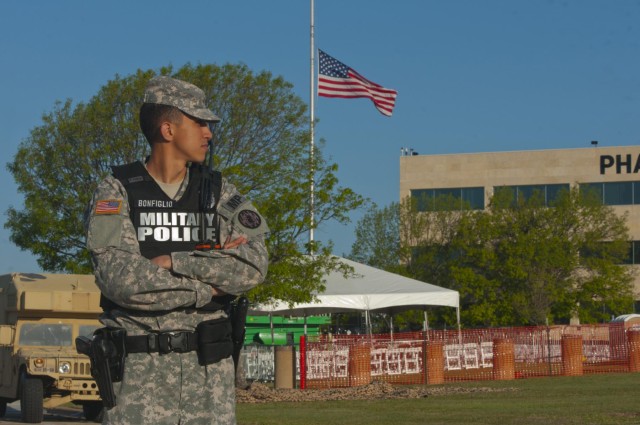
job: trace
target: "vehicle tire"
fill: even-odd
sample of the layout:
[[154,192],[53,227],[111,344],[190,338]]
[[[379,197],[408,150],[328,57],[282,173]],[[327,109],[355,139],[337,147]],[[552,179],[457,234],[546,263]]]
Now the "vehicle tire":
[[4,417],[6,413],[7,401],[6,399],[0,398],[0,418]]
[[103,404],[101,400],[96,402],[86,402],[82,404],[83,412],[84,416],[86,420],[96,422],[102,422],[103,412]]
[[42,381],[40,379],[27,376],[24,376],[21,385],[20,401],[22,421],[28,423],[40,423],[43,419],[43,398],[44,394]]

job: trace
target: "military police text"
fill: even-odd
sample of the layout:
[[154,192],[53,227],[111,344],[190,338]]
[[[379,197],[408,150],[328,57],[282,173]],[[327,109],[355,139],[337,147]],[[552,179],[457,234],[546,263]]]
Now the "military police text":
[[[139,221],[140,225],[137,230],[138,241],[145,241],[149,236],[152,240],[159,241],[187,242],[192,241],[202,241],[199,237],[200,229],[199,227],[201,214],[188,212],[141,212],[139,216]],[[215,214],[207,212],[204,216],[206,221],[205,240],[213,240],[215,236]]]

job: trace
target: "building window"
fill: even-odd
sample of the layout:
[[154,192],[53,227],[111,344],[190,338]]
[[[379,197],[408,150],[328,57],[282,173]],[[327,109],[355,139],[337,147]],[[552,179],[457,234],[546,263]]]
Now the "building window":
[[445,188],[423,189],[415,189],[411,190],[411,197],[416,201],[417,205],[418,211],[455,210],[463,210],[470,209],[477,210],[484,209],[484,187],[472,187],[470,188]]
[[[628,249],[627,253],[624,257],[619,259],[616,263],[622,265],[640,265],[640,241],[629,241],[628,244]],[[580,256],[586,258],[602,258],[603,252],[599,249],[581,249]],[[599,242],[599,245],[606,245],[612,242]]]
[[605,205],[629,205],[640,204],[640,182],[610,182],[606,183],[583,183],[579,185],[581,191],[594,193],[601,202]]
[[475,188],[461,188],[461,192],[462,200],[468,202],[471,209],[478,210],[484,209],[485,201],[485,191],[483,187],[477,187]]
[[605,205],[633,205],[633,182],[616,182],[614,183],[604,183],[604,201]]
[[506,192],[510,193],[511,202],[512,206],[517,206],[520,202],[524,202],[538,195],[545,206],[552,206],[563,191],[569,192],[570,188],[570,184],[542,184],[540,185],[528,185],[506,186],[498,186],[494,187],[494,194],[498,194]]
[[604,203],[604,183],[580,183],[579,188],[581,195],[585,196],[592,193],[595,198],[600,200],[601,203]]
[[552,204],[557,200],[562,193],[568,193],[570,190],[570,184],[551,184],[545,185],[546,193],[546,201],[547,205]]
[[640,241],[632,241],[630,249],[630,253],[629,260],[624,262],[626,263],[624,264],[634,264],[639,265],[640,263]]

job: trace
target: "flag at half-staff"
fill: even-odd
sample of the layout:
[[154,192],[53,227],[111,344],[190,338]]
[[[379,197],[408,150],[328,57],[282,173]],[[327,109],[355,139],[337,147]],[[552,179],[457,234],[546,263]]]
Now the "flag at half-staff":
[[319,54],[318,91],[318,96],[340,98],[369,98],[380,112],[386,116],[391,116],[395,103],[397,95],[397,91],[383,87],[367,79],[354,70],[321,50],[318,50]]

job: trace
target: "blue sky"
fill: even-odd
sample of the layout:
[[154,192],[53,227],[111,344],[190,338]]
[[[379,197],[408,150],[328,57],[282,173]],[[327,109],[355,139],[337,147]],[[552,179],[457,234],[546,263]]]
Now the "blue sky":
[[[316,138],[326,140],[325,154],[338,164],[340,182],[382,206],[398,200],[400,147],[410,147],[422,154],[588,147],[592,139],[604,146],[640,145],[640,0],[340,0],[315,0],[315,45],[375,82],[399,92],[393,118],[383,117],[367,99],[316,99]],[[0,120],[2,223],[6,221],[6,206],[22,207],[22,199],[6,166],[30,131],[41,123],[42,114],[51,111],[56,101],[86,102],[114,75],[129,75],[137,69],[154,69],[171,64],[178,68],[186,63],[244,63],[255,71],[267,70],[293,83],[296,94],[309,103],[309,0],[169,1],[4,0],[0,5]],[[12,245],[4,227],[0,231],[0,273],[40,271],[34,257]],[[316,240],[334,240],[336,255],[350,252],[355,225],[361,213],[355,212],[351,226],[328,225],[316,231]]]

